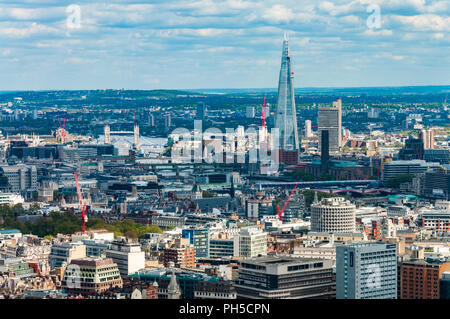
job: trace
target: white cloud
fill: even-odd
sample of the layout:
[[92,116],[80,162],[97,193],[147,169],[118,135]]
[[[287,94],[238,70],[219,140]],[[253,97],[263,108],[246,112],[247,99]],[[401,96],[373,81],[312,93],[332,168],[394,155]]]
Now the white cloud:
[[365,35],[370,36],[391,36],[393,34],[392,30],[380,30],[368,29],[362,33]]
[[54,34],[59,32],[61,32],[56,29],[42,24],[39,24],[35,22],[31,23],[28,27],[22,28],[12,27],[0,28],[0,35],[4,35],[8,37],[17,38],[25,38],[35,34]]
[[434,14],[423,14],[421,15],[407,16],[393,15],[391,18],[392,20],[400,23],[409,28],[413,27],[415,30],[422,31],[436,31],[434,32],[443,31],[450,31],[450,17],[445,17]]
[[270,8],[266,10],[265,11],[262,17],[269,22],[277,23],[286,22],[290,22],[295,16],[292,10],[281,5],[275,5]]

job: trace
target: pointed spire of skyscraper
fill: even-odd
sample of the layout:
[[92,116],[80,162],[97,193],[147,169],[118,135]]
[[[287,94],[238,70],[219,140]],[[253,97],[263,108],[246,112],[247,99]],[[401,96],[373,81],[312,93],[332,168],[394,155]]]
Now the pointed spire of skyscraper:
[[294,90],[293,79],[294,75],[292,68],[291,58],[289,52],[289,42],[286,32],[284,38],[279,80],[277,106],[275,117],[275,126],[278,130],[279,138],[279,147],[283,150],[299,150],[299,140],[297,126],[296,112]]

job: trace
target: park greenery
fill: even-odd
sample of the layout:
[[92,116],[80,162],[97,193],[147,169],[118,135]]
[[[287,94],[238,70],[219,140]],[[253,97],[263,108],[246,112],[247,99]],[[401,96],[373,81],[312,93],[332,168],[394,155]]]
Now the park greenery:
[[[304,195],[305,199],[305,205],[306,207],[310,207],[314,200],[314,193],[316,193],[316,191],[312,190],[305,190],[301,193]],[[346,197],[341,194],[337,194],[322,192],[317,192],[317,197],[319,201],[323,198],[338,197]]]
[[401,174],[387,180],[385,184],[386,187],[393,188],[399,188],[402,183],[408,182],[412,182],[414,176],[411,174]]
[[[58,234],[72,234],[81,230],[81,224],[80,217],[70,212],[64,213],[58,212],[54,212],[33,221],[28,221],[22,222],[16,218],[18,216],[23,215],[24,211],[21,205],[10,207],[6,205],[0,205],[0,228],[8,229],[12,228],[19,229],[22,233],[27,234],[31,233],[40,237],[46,237],[55,236]],[[101,218],[95,217],[89,219],[86,225],[86,229],[105,229],[114,233],[115,236],[123,236],[134,239],[140,238],[144,237],[146,233],[162,233],[161,228],[155,225],[145,225],[136,223],[130,219],[126,219],[107,223]]]

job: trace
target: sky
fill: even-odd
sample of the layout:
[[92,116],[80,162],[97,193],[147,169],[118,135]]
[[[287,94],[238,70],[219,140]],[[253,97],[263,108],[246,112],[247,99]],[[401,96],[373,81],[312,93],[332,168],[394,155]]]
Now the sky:
[[450,85],[450,0],[343,0],[329,1],[313,0],[160,0],[150,1],[128,0],[89,1],[43,0],[0,0],[0,90],[99,89],[185,89],[218,88],[277,88],[284,31],[288,33],[296,87],[330,87]]

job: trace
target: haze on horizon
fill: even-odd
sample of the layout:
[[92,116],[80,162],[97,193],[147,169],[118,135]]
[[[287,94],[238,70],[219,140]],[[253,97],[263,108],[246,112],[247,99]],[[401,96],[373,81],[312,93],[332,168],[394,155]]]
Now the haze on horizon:
[[[66,89],[191,89],[242,88],[276,88],[278,79],[283,33],[288,31],[296,88],[417,86],[426,85],[449,85],[450,63],[450,0],[338,0],[334,1],[292,0],[219,0],[175,0],[135,1],[115,0],[108,2],[80,0],[76,2],[81,10],[79,25],[68,24],[67,16],[74,13],[68,8],[74,2],[63,0],[1,0],[0,7],[0,91]],[[380,8],[381,24],[379,28],[368,23],[368,18],[375,12],[368,10],[375,5]]]

